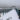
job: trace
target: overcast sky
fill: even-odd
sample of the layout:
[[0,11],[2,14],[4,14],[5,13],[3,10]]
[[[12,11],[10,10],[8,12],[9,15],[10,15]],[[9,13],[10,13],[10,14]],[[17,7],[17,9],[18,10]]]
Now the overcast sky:
[[16,8],[20,10],[20,0],[16,0]]
[[5,6],[13,6],[14,5],[15,7],[16,3],[16,0],[0,0],[0,5],[4,7]]
[[0,0],[0,7],[7,7],[16,6],[16,8],[20,9],[20,0]]

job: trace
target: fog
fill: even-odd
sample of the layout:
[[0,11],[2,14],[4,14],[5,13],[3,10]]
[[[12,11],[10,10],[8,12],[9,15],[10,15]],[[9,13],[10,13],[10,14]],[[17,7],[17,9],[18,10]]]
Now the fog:
[[20,0],[0,0],[0,8],[5,8],[9,7],[16,6],[17,9],[20,10]]
[[16,4],[16,0],[0,0],[0,8],[3,7],[9,7],[17,5]]
[[16,0],[16,7],[19,11],[20,9],[20,0]]

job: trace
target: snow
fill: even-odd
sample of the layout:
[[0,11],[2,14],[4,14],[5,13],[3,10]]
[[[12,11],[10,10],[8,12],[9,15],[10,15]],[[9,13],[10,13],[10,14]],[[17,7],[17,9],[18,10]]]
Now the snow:
[[13,18],[10,20],[19,20],[18,17],[17,13],[15,9],[12,9],[11,11],[5,14],[4,13],[3,20],[9,19],[11,17]]
[[11,10],[10,12],[6,13],[7,14],[3,16],[3,20],[5,20],[11,17],[12,17],[12,20],[19,20],[18,17],[17,13],[15,9]]

